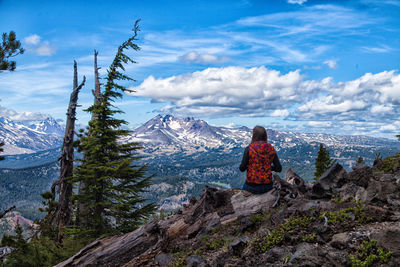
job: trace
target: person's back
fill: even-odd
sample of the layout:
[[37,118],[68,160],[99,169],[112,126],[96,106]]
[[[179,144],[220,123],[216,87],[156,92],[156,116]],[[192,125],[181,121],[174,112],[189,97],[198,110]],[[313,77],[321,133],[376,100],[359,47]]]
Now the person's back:
[[246,148],[243,157],[242,162],[239,168],[243,173],[246,169],[247,171],[246,180],[242,189],[255,193],[265,193],[272,189],[273,186],[272,181],[272,171],[280,172],[282,168],[275,150],[272,145],[267,142],[267,134],[265,128],[257,125],[253,130],[253,135],[251,144]]

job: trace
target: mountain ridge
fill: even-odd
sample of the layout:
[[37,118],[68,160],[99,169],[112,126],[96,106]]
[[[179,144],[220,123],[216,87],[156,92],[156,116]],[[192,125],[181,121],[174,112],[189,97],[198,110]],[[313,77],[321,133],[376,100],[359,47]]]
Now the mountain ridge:
[[[250,141],[251,131],[248,127],[244,126],[234,128],[222,126],[215,126],[208,124],[205,120],[195,119],[193,117],[179,118],[169,115],[163,116],[159,114],[133,130],[131,135],[121,140],[123,142],[128,142],[135,141],[160,147],[167,152],[168,150],[172,153],[178,148],[186,149],[192,153],[196,150],[204,151],[211,148],[219,148],[223,146],[228,150],[234,147],[245,147]],[[4,151],[3,155],[13,155],[33,153],[54,148],[61,146],[62,140],[64,133],[64,126],[60,125],[54,118],[48,116],[45,120],[39,121],[13,121],[4,117],[0,117],[0,140],[5,141]],[[360,135],[336,135],[320,133],[304,133],[284,131],[279,131],[267,129],[269,141],[278,148],[288,146],[294,146],[298,144],[308,144],[323,143],[329,146],[344,147],[352,145],[368,147],[369,146],[400,146],[397,141],[385,138]]]
[[10,155],[34,153],[39,151],[59,147],[62,141],[64,133],[64,128],[59,124],[52,117],[48,117],[44,120],[40,121],[26,121],[22,122],[18,121],[13,121],[4,117],[0,117],[0,140],[5,142],[3,155]]

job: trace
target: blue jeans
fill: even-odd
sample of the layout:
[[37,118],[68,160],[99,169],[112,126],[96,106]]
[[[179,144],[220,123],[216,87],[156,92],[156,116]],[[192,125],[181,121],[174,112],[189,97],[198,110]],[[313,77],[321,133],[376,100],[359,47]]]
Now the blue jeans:
[[245,182],[243,185],[242,189],[250,192],[256,194],[261,194],[265,193],[269,191],[273,188],[273,184],[272,182],[268,184],[259,184],[261,185],[255,184],[249,184]]

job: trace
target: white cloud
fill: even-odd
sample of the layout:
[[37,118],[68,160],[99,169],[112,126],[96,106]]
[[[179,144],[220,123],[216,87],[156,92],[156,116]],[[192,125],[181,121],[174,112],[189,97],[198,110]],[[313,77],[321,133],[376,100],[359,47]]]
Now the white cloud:
[[288,121],[304,122],[306,127],[334,132],[352,134],[389,134],[389,128],[381,128],[386,125],[395,125],[397,116],[400,112],[400,75],[394,71],[386,71],[375,74],[368,73],[354,80],[336,83],[329,77],[319,80],[305,80],[299,70],[283,73],[260,66],[252,68],[235,67],[217,68],[208,68],[204,70],[161,79],[157,79],[152,76],[145,79],[142,84],[131,89],[137,90],[136,95],[150,98],[152,102],[166,103],[161,112],[184,116],[208,117],[217,118],[234,116],[241,117],[280,117]]
[[392,125],[384,125],[380,127],[379,130],[382,131],[389,132],[393,132],[399,129],[396,126]]
[[147,97],[151,98],[153,102],[160,102],[171,103],[171,105],[164,108],[163,112],[179,113],[183,115],[206,116],[227,116],[231,115],[246,116],[269,116],[270,113],[274,116],[287,116],[289,112],[283,108],[288,105],[302,101],[301,94],[305,96],[311,91],[316,89],[312,82],[302,82],[302,76],[298,70],[283,74],[278,71],[268,69],[262,66],[251,68],[236,67],[216,68],[208,68],[204,70],[163,79],[157,79],[151,76],[145,79],[142,84],[131,89],[136,90],[135,95]]
[[291,4],[297,4],[301,5],[306,2],[308,1],[306,0],[288,0],[287,2]]
[[349,100],[337,101],[333,96],[329,95],[331,96],[317,98],[310,101],[303,105],[298,108],[298,111],[303,112],[312,112],[320,114],[335,114],[347,112],[355,110],[363,110],[368,104],[360,100],[356,101]]
[[337,60],[336,60],[330,59],[332,60],[326,60],[322,63],[325,64],[331,69],[336,69],[337,67]]
[[384,105],[376,105],[371,108],[371,112],[377,114],[387,113],[393,111],[393,108],[391,104],[390,106]]
[[14,110],[5,108],[6,107],[0,106],[0,117],[4,117],[7,118],[11,120],[18,121],[43,120],[50,116],[51,115],[41,113],[33,112],[18,112]]
[[296,115],[297,119],[323,121],[357,121],[372,122],[377,121],[388,124],[393,122],[400,111],[400,75],[393,71],[386,71],[376,74],[367,73],[359,78],[351,81],[335,83],[330,79],[325,79],[325,83],[318,86],[318,81],[315,86],[322,88],[318,96],[312,97],[306,102],[299,106],[296,111]]
[[332,125],[332,123],[327,121],[310,121],[306,124],[309,126],[314,127],[331,127]]
[[39,46],[35,49],[37,54],[41,56],[52,56],[50,55],[54,54],[55,50],[54,48],[50,46],[49,42],[46,41],[42,43],[43,44]]
[[54,54],[55,53],[55,49],[53,46],[52,47],[48,41],[41,41],[41,37],[36,34],[34,34],[24,38],[24,42],[28,51],[32,52],[40,56],[50,56]]
[[391,49],[390,47],[386,45],[382,45],[378,47],[365,47],[365,46],[361,48],[366,52],[373,53],[388,53],[392,51],[392,47]]
[[194,51],[187,53],[179,57],[179,61],[180,60],[186,63],[208,64],[216,64],[225,62],[229,60],[229,57],[224,56],[220,57],[210,54],[200,54]]
[[29,45],[38,45],[40,42],[41,37],[36,34],[34,34],[24,38],[24,43],[25,43]]
[[290,115],[290,112],[286,109],[280,110],[282,109],[276,109],[278,110],[274,110],[270,115],[272,117],[286,117]]

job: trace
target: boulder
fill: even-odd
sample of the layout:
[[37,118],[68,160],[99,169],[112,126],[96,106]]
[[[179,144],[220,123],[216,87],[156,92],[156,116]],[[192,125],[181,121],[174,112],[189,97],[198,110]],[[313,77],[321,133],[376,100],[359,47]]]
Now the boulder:
[[172,258],[171,254],[161,253],[155,257],[155,259],[156,263],[161,267],[167,267],[170,263],[172,259]]
[[306,191],[312,186],[307,183],[298,175],[290,168],[286,171],[285,176],[285,178],[288,183],[293,185],[297,187],[299,191],[303,194],[307,192]]
[[195,255],[191,255],[187,257],[186,262],[186,266],[189,267],[202,267],[206,266],[206,263],[204,259],[199,256]]
[[347,172],[340,164],[336,163],[323,174],[312,187],[312,198],[316,199],[323,198],[329,198],[332,196],[334,188],[340,188],[345,184],[347,176]]
[[348,261],[346,253],[340,250],[335,249],[331,247],[323,246],[317,244],[301,243],[296,247],[296,251],[291,258],[289,262],[289,266],[342,266],[348,266]]
[[373,173],[371,168],[362,163],[356,165],[353,169],[353,171],[349,173],[348,178],[350,182],[358,186],[360,186],[364,188],[367,188],[369,181],[373,176]]
[[344,186],[337,190],[338,195],[341,200],[344,201],[352,200],[361,201],[362,203],[366,203],[367,199],[367,190],[363,187],[360,186],[353,183],[348,183],[344,185]]

